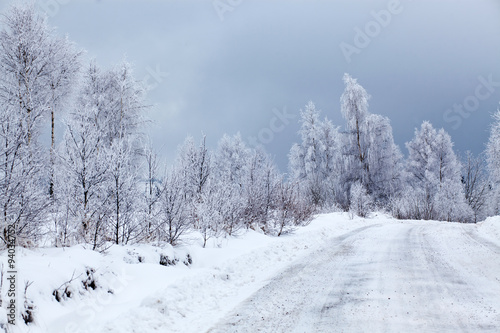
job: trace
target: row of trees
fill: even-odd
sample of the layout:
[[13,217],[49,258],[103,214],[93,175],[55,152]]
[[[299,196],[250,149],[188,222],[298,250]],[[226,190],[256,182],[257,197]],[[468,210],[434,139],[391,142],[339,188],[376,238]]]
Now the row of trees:
[[[80,50],[66,38],[60,38],[31,5],[12,6],[4,18],[0,38],[0,198],[2,241],[7,242],[7,225],[15,225],[18,243],[28,245],[50,240],[56,247],[84,242],[99,250],[107,243],[162,242],[176,244],[187,231],[195,230],[201,233],[204,245],[209,239],[234,234],[245,228],[259,229],[278,236],[309,219],[313,212],[337,209],[364,216],[372,209],[386,209],[399,218],[434,219],[469,222],[497,213],[500,183],[500,111],[496,115],[487,151],[488,177],[483,159],[467,154],[462,165],[454,153],[450,136],[443,130],[436,130],[426,121],[415,132],[415,137],[407,144],[408,158],[404,159],[393,139],[389,118],[368,112],[369,95],[357,81],[348,75],[344,76],[345,90],[341,97],[341,111],[347,125],[342,130],[326,118],[322,119],[314,104],[309,102],[301,113],[300,143],[293,145],[290,154],[290,172],[287,178],[278,171],[270,156],[261,149],[248,148],[239,135],[222,137],[214,152],[207,149],[205,138],[198,144],[189,136],[180,148],[174,166],[162,167],[145,134],[146,112],[145,88],[134,78],[131,66],[125,61],[109,69],[100,68],[95,61],[85,64]],[[56,117],[64,126],[64,136],[56,146]],[[50,147],[41,143],[46,130],[50,128]]]
[[[58,37],[31,5],[16,5],[4,16],[3,29],[0,33],[0,114],[1,120],[0,147],[0,196],[2,240],[7,243],[7,225],[15,225],[18,244],[29,245],[49,240],[58,247],[84,242],[99,250],[108,242],[119,244],[134,242],[167,242],[175,245],[187,230],[197,230],[202,234],[204,246],[209,238],[233,234],[242,228],[258,228],[267,233],[279,235],[309,218],[310,210],[302,202],[296,185],[285,181],[267,154],[258,149],[249,149],[238,135],[221,139],[215,152],[208,151],[204,140],[197,146],[191,137],[180,147],[178,159],[173,167],[164,172],[144,133],[146,104],[144,87],[134,77],[130,64],[123,62],[110,69],[101,69],[95,61],[83,65],[82,54],[68,39]],[[56,116],[60,117],[65,129],[61,143],[56,146]],[[41,144],[44,128],[49,124],[51,131],[50,149]]]
[[320,120],[320,113],[310,101],[301,113],[301,143],[293,145],[289,157],[290,173],[293,180],[299,184],[302,192],[310,204],[323,209],[334,207],[364,216],[371,210],[386,209],[396,217],[407,219],[434,219],[448,221],[473,222],[498,212],[498,187],[500,176],[500,110],[495,116],[495,121],[487,151],[488,164],[491,175],[488,179],[483,156],[475,157],[468,151],[462,164],[454,153],[451,138],[443,129],[437,130],[428,122],[424,121],[412,140],[406,144],[409,157],[405,160],[394,142],[389,118],[369,113],[368,108],[369,95],[357,81],[346,73],[344,77],[345,90],[341,97],[341,112],[346,121],[345,130],[334,127],[328,119]]
[[[17,234],[23,239],[23,243],[36,241],[40,236],[40,230],[46,221],[54,188],[55,154],[55,115],[59,113],[71,92],[80,66],[80,52],[75,49],[73,44],[65,38],[58,37],[47,25],[44,19],[36,15],[32,7],[14,6],[3,19],[3,28],[0,33],[0,175],[0,202],[2,219],[3,241],[6,239],[6,224],[15,224]],[[41,146],[39,139],[42,126],[47,118],[51,118],[51,146],[49,151]]]

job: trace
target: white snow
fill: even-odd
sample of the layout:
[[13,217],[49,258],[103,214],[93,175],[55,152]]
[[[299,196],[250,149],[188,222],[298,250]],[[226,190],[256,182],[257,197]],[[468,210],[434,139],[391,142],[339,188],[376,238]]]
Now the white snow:
[[[362,310],[375,330],[391,329],[390,322],[400,328],[437,328],[418,316],[418,307],[425,308],[427,301],[433,311],[448,311],[445,301],[456,302],[454,291],[463,299],[460,305],[455,306],[453,314],[441,316],[451,323],[458,315],[475,316],[472,323],[489,324],[488,320],[476,301],[474,292],[483,295],[482,304],[500,309],[500,289],[497,278],[500,274],[498,250],[500,245],[500,217],[491,218],[476,225],[423,221],[399,221],[382,214],[373,214],[367,219],[356,218],[351,220],[346,213],[321,214],[307,226],[281,237],[270,237],[254,231],[249,231],[237,237],[210,241],[208,248],[202,248],[199,239],[194,239],[192,244],[177,248],[166,246],[157,247],[149,245],[113,246],[102,254],[77,246],[66,248],[17,249],[18,271],[18,289],[24,288],[24,281],[33,281],[26,294],[35,304],[35,323],[26,327],[18,315],[18,323],[13,332],[204,332],[212,328],[216,331],[234,320],[235,313],[248,307],[248,300],[259,300],[264,291],[278,284],[273,297],[283,297],[278,288],[281,283],[281,293],[291,293],[291,312],[302,302],[310,306],[308,296],[318,292],[317,302],[332,302],[316,286],[326,279],[331,284],[328,288],[337,291],[345,287],[347,273],[365,263],[370,263],[368,276],[378,274],[385,279],[352,287],[359,292],[367,291],[366,302],[376,308],[392,287],[411,293],[420,285],[432,297],[442,294],[444,300],[420,298],[410,305],[404,297],[384,307],[377,310]],[[307,331],[308,325],[318,324],[304,318],[305,312],[297,315],[297,320],[287,320],[296,331]],[[68,284],[72,296],[57,302],[52,292],[57,288],[62,292]],[[435,275],[421,273],[428,281],[413,281],[416,270],[430,266]],[[159,266],[160,254],[180,260],[175,266]],[[411,234],[409,246],[423,247],[428,246],[422,254],[415,254],[401,236]],[[83,281],[88,278],[87,271],[94,277],[97,289],[83,288]],[[345,315],[357,307],[350,303],[338,309]],[[402,315],[406,305],[415,311],[408,319]],[[249,322],[242,326],[240,331],[251,331],[253,323]],[[303,290],[291,282],[296,280],[311,288]],[[188,253],[193,259],[192,265],[183,265]],[[447,282],[450,273],[455,274],[456,285]],[[489,319],[500,319],[496,310],[491,311]],[[277,312],[272,314],[285,320],[286,316]],[[480,287],[472,286],[473,281],[481,281]],[[337,321],[337,325],[349,325],[347,321]],[[332,269],[321,274],[319,267]],[[262,313],[269,315],[262,301]],[[397,321],[389,313],[401,315]],[[343,330],[350,331],[353,327],[345,326]],[[23,299],[19,297],[18,306],[22,305]],[[353,321],[357,315],[351,314]]]
[[496,216],[492,217],[488,217],[485,221],[477,223],[478,229],[482,236],[493,242],[498,244],[500,247],[500,216]]

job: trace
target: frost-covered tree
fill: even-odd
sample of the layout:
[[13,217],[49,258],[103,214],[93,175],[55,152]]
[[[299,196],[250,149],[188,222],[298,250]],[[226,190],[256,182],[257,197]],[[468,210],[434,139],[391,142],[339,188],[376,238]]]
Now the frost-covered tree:
[[[56,195],[60,203],[64,202],[63,217],[58,219],[60,224],[56,231],[60,238],[65,239],[64,243],[73,242],[84,242],[92,245],[93,249],[97,249],[107,240],[108,224],[110,216],[110,195],[108,186],[109,178],[108,154],[110,151],[104,141],[105,123],[107,82],[101,69],[93,61],[87,68],[82,79],[81,87],[75,102],[73,111],[66,115],[65,122],[66,128],[63,141],[61,144],[59,156],[61,166],[55,176]],[[68,240],[67,229],[69,224],[74,232]]]
[[225,198],[219,207],[219,213],[223,221],[223,229],[229,236],[236,231],[243,225],[243,221],[245,210],[245,198],[244,200],[246,174],[247,170],[246,166],[250,158],[251,154],[250,149],[245,145],[239,133],[233,136],[225,135],[219,140],[217,148],[214,155],[214,171],[212,177],[212,186],[215,191],[219,191],[218,196],[221,198]]
[[461,183],[460,164],[453,150],[453,145],[450,137],[443,129],[436,131],[429,122],[424,121],[419,129],[415,129],[415,137],[406,144],[409,154],[406,167],[410,186],[420,194],[418,201],[419,207],[419,215],[410,217],[415,218],[466,221],[471,218],[472,212],[465,199],[465,195]]
[[318,207],[322,207],[332,205],[335,195],[335,190],[334,185],[338,176],[339,166],[340,139],[337,130],[327,118],[322,122],[319,118],[320,111],[316,109],[314,103],[309,102],[301,113],[301,128],[299,132],[301,139],[301,143],[293,145],[289,155],[289,167],[292,180],[298,183],[301,191],[310,201],[311,204]]
[[130,138],[125,137],[113,141],[110,147],[107,148],[108,174],[106,186],[108,190],[109,201],[110,221],[113,232],[111,237],[114,243],[119,244],[125,244],[131,241],[136,241],[140,238],[143,231],[139,223],[139,213],[137,208],[140,204],[139,197],[140,199],[139,176],[141,172],[136,162],[134,154],[134,141]]
[[282,182],[278,185],[275,203],[275,208],[273,212],[274,213],[267,226],[266,232],[275,235],[279,237],[284,233],[291,231],[295,228],[295,215],[298,202],[298,197],[297,188],[293,183]]
[[186,200],[194,200],[202,194],[204,190],[213,168],[211,155],[206,146],[206,138],[204,135],[198,147],[196,147],[193,137],[188,136],[180,147],[177,155],[176,164],[182,173],[182,178],[184,183]]
[[17,244],[26,245],[34,245],[40,235],[40,229],[45,222],[48,205],[48,198],[42,180],[44,175],[41,171],[45,168],[38,144],[33,141],[28,144],[27,133],[21,125],[22,119],[20,114],[12,110],[9,106],[4,104],[0,106],[0,199],[1,233],[0,238],[5,244],[7,235],[7,225],[15,225]]
[[37,15],[33,5],[12,5],[2,20],[3,28],[0,32],[0,103],[2,123],[2,134],[0,139],[1,153],[3,157],[0,184],[2,211],[3,209],[3,228],[7,223],[16,225],[17,240],[22,244],[28,244],[36,240],[41,224],[45,222],[48,205],[47,192],[44,187],[46,163],[44,154],[38,140],[43,118],[48,109],[50,89],[46,81],[51,70],[50,62],[53,51],[51,36],[51,31],[43,17]]
[[322,175],[321,169],[322,157],[322,144],[320,141],[320,136],[321,126],[319,118],[319,110],[316,110],[314,103],[310,101],[300,113],[301,117],[300,121],[301,127],[299,132],[302,141],[301,144],[294,144],[291,150],[290,157],[290,168],[292,179],[300,181],[307,194],[311,199],[311,203],[317,206],[323,204],[322,185],[321,179]]
[[345,85],[345,89],[340,99],[341,105],[341,111],[343,116],[346,121],[346,143],[344,147],[346,150],[345,154],[348,158],[347,174],[347,181],[350,183],[359,180],[366,186],[368,179],[369,166],[367,157],[369,145],[367,130],[367,119],[369,115],[368,110],[368,101],[370,97],[366,91],[357,81],[348,74],[344,74],[343,80]]
[[179,241],[181,236],[190,228],[188,205],[191,204],[186,199],[184,194],[185,188],[182,179],[182,173],[177,169],[171,169],[164,178],[158,202],[159,206],[159,213],[157,217],[158,224],[155,228],[158,241],[165,241],[172,245],[176,245]]
[[193,203],[194,209],[193,217],[195,220],[195,228],[202,234],[203,247],[206,246],[209,239],[217,238],[223,235],[224,229],[224,218],[221,214],[221,209],[224,205],[224,201],[226,197],[225,193],[217,182],[212,182],[212,178],[209,178],[205,185],[205,189]]
[[[368,113],[368,101],[370,97],[361,85],[349,75],[344,75],[345,90],[341,97],[341,108],[342,114],[346,121],[346,129],[343,148],[344,162],[340,185],[343,193],[347,193],[355,182],[360,181],[372,197],[377,201],[385,204],[390,196],[400,190],[402,163],[402,156],[393,139],[392,129],[389,119],[380,115]],[[341,202],[342,207],[348,206],[345,202]]]
[[143,174],[144,174],[144,181],[145,185],[142,205],[142,217],[145,235],[143,239],[150,240],[155,237],[156,230],[155,221],[159,213],[159,203],[162,184],[162,180],[159,175],[159,166],[160,168],[158,157],[155,151],[153,150],[151,142],[145,146],[142,160],[145,166]]
[[466,201],[474,212],[474,222],[483,220],[488,214],[488,203],[487,201],[491,194],[490,188],[486,172],[486,165],[484,155],[482,154],[476,157],[469,151],[467,151],[464,158],[462,172],[462,179]]
[[248,162],[250,151],[246,146],[239,133],[233,136],[230,136],[226,134],[220,139],[214,156],[214,177],[220,181],[228,182],[242,188],[245,176],[245,166]]
[[77,84],[78,75],[81,69],[81,59],[82,51],[77,51],[75,45],[67,38],[62,38],[52,37],[52,50],[49,61],[50,70],[48,71],[47,82],[50,89],[49,100],[49,104],[51,123],[51,136],[50,159],[50,166],[49,193],[54,200],[54,184],[56,156],[55,151],[56,147],[55,142],[55,115],[60,112],[69,110],[63,110],[69,103],[69,98]]
[[367,188],[369,193],[379,202],[386,203],[389,198],[400,190],[402,181],[402,155],[398,147],[394,142],[389,118],[374,114],[370,114],[367,119],[367,132],[369,145],[367,151],[367,161],[369,168]]
[[138,240],[143,231],[138,224],[139,219],[140,177],[140,136],[139,127],[142,117],[139,113],[144,109],[143,92],[139,84],[135,83],[128,64],[123,64],[113,70],[103,71],[92,61],[84,76],[78,98],[75,103],[75,111],[70,115],[61,157],[66,165],[65,172],[75,177],[60,185],[62,189],[69,187],[69,191],[76,191],[76,202],[67,204],[74,206],[72,216],[81,226],[81,234],[86,242],[90,242],[97,248],[102,241],[110,240],[116,243],[125,243]]
[[277,186],[276,193],[272,210],[266,226],[262,229],[268,234],[279,236],[292,231],[299,226],[305,225],[310,222],[314,209],[310,204],[309,201],[301,196],[300,189],[297,183],[288,181],[281,181]]
[[224,235],[231,236],[236,235],[241,228],[246,225],[245,216],[245,206],[246,202],[243,190],[234,184],[227,182],[216,182],[214,179],[214,184],[216,184],[214,191],[216,196],[221,199],[216,207],[221,218],[221,225]]
[[338,202],[342,200],[343,194],[339,188],[338,184],[341,178],[342,164],[341,146],[342,142],[340,134],[337,127],[335,127],[329,119],[325,118],[321,124],[321,132],[320,139],[324,150],[323,154],[322,173],[325,199],[327,206],[333,206],[338,204]]
[[276,197],[278,187],[282,180],[276,167],[272,161],[269,155],[264,152],[261,148],[257,148],[251,152],[251,156],[246,166],[244,185],[244,191],[243,195],[245,200],[243,218],[244,216],[244,224],[248,227],[255,227],[261,228],[265,226],[270,215],[270,212],[274,206],[274,201]]
[[92,245],[95,250],[106,240],[105,234],[107,221],[110,213],[108,209],[110,200],[107,185],[108,174],[107,151],[102,145],[102,139],[97,120],[99,117],[99,110],[90,104],[81,104],[67,118],[64,140],[60,149],[60,167],[56,183],[57,191],[63,199],[65,215],[61,220],[62,224],[58,232],[66,245],[69,245],[67,231],[72,229],[74,232],[69,239],[78,242],[82,240]]
[[145,121],[145,112],[148,107],[145,102],[145,90],[141,82],[135,79],[131,65],[123,60],[120,64],[105,74],[106,86],[108,88],[106,96],[109,104],[105,111],[104,115],[106,120],[107,139],[110,141],[126,137],[131,138],[135,141],[139,140],[141,128]]
[[492,213],[496,215],[500,213],[500,108],[493,115],[493,122],[490,129],[490,134],[486,149],[487,165],[490,177],[491,187],[492,185],[492,193],[490,197],[490,205]]
[[51,63],[55,51],[53,47],[52,32],[48,26],[45,18],[37,14],[33,5],[20,4],[12,6],[2,20],[3,28],[0,34],[0,64],[2,73],[1,78],[0,97],[4,103],[13,106],[12,112],[18,112],[20,116],[20,125],[26,133],[28,143],[37,138],[43,117],[50,107],[51,88],[48,82],[54,68]]
[[146,108],[142,86],[134,79],[131,67],[128,63],[123,62],[107,74],[106,78],[109,80],[107,84],[108,89],[105,98],[109,101],[108,108],[103,109],[105,132],[104,140],[105,148],[109,150],[108,156],[109,170],[110,175],[108,188],[110,193],[110,211],[114,211],[111,217],[114,231],[113,240],[116,244],[137,240],[140,236],[142,231],[138,223],[137,208],[140,204],[138,200],[140,196],[139,184],[142,164],[138,162],[142,152],[140,126],[144,118],[143,112]]

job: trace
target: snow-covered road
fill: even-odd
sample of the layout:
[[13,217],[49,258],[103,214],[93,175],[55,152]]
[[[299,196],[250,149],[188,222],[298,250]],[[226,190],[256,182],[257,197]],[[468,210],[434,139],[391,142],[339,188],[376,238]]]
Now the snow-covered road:
[[318,250],[301,259],[273,278],[263,287],[243,302],[212,328],[208,332],[450,332],[498,332],[500,328],[500,246],[478,235],[476,226],[451,223],[425,222],[416,221],[390,224],[376,224],[360,228],[330,240]]

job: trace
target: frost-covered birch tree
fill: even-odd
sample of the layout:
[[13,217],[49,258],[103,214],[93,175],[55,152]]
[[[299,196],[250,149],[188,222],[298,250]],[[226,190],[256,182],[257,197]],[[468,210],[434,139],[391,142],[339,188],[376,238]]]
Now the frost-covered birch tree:
[[157,218],[159,214],[159,204],[161,193],[161,189],[163,188],[162,181],[159,171],[160,165],[157,153],[153,149],[151,141],[145,146],[142,158],[142,160],[145,166],[143,171],[144,189],[142,200],[142,205],[141,218],[143,222],[144,234],[143,239],[146,241],[155,239],[157,235]]
[[[68,241],[78,242],[82,240],[92,245],[95,250],[106,240],[105,234],[107,226],[109,200],[106,184],[108,174],[107,155],[101,144],[102,140],[96,120],[99,116],[99,110],[90,105],[80,105],[66,120],[65,138],[60,149],[61,166],[57,189],[64,199],[66,213],[61,221],[63,225],[59,228],[59,233],[63,232],[66,234],[61,234],[61,239],[65,239],[65,244],[69,245]],[[75,231],[68,240],[68,230]]]
[[3,157],[0,184],[3,228],[8,224],[15,224],[18,241],[23,245],[35,242],[39,232],[39,228],[47,219],[46,213],[48,208],[47,191],[44,187],[46,165],[45,156],[38,140],[44,115],[48,112],[50,89],[47,84],[47,79],[51,69],[50,63],[53,50],[51,36],[52,31],[47,25],[45,19],[36,13],[33,5],[18,4],[10,7],[2,20],[3,28],[0,32],[0,106],[2,115],[1,152]]
[[85,241],[92,244],[95,248],[105,241],[112,241],[116,243],[125,243],[139,240],[143,232],[139,217],[140,179],[140,136],[139,127],[144,107],[142,90],[134,80],[128,65],[124,63],[112,70],[103,70],[93,61],[86,70],[78,97],[75,103],[75,110],[67,119],[67,128],[60,158],[65,166],[62,172],[67,174],[60,186],[75,196],[76,200],[68,203],[71,217],[79,227],[80,233]]
[[366,187],[369,181],[369,172],[368,153],[369,143],[367,130],[368,106],[368,101],[370,97],[366,91],[357,81],[348,74],[344,74],[343,80],[345,85],[345,89],[340,99],[342,115],[346,121],[346,128],[344,150],[344,154],[347,159],[346,168],[344,171],[345,182],[352,183],[359,180]]
[[372,197],[379,203],[386,204],[390,196],[396,193],[401,187],[402,156],[393,139],[392,129],[389,119],[380,115],[368,113],[368,101],[370,97],[364,88],[348,74],[344,74],[345,89],[341,99],[341,108],[342,114],[347,123],[344,138],[343,150],[344,160],[342,178],[340,185],[346,194],[355,182],[359,181]]
[[141,170],[140,156],[143,150],[140,130],[144,117],[144,112],[147,106],[144,99],[145,93],[140,83],[134,78],[131,67],[128,63],[123,62],[106,74],[109,81],[106,97],[109,102],[109,108],[104,109],[105,123],[105,148],[109,150],[108,159],[110,176],[108,185],[112,215],[111,215],[113,234],[112,240],[117,244],[140,240],[144,227],[139,224],[139,216],[137,207],[140,207],[140,190],[139,186]]
[[63,38],[53,37],[51,42],[52,52],[50,52],[49,69],[47,79],[47,83],[50,89],[49,98],[49,104],[51,124],[51,139],[49,169],[49,193],[52,199],[54,199],[54,184],[56,157],[56,132],[55,134],[56,114],[69,111],[67,105],[71,105],[70,98],[76,87],[79,73],[81,69],[81,57],[84,51],[76,50],[76,46],[67,37]]

